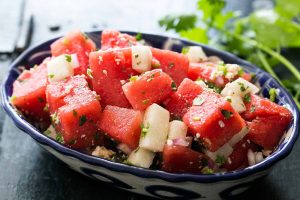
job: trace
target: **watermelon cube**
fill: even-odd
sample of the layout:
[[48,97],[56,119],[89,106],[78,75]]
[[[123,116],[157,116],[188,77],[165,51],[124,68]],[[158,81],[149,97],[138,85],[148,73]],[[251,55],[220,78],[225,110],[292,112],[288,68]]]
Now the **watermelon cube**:
[[136,38],[127,34],[121,33],[119,31],[107,29],[105,31],[104,29],[101,35],[101,48],[102,50],[106,50],[111,48],[120,47],[120,48],[129,47],[137,44],[136,39]]
[[187,78],[188,70],[189,66],[189,62],[188,57],[184,55],[179,53],[167,50],[163,50],[155,48],[151,48],[153,58],[154,58],[159,61],[160,65],[159,67],[173,79],[176,84],[176,85],[180,85],[184,78]]
[[122,85],[132,76],[138,73],[132,69],[131,48],[126,48],[124,49],[117,49],[104,51],[100,51],[91,53],[89,59],[92,77],[92,82],[93,90],[99,94],[101,98],[101,106],[111,105],[128,108],[131,106],[124,94],[122,89]]
[[47,84],[47,68],[45,62],[40,65],[35,67],[28,70],[23,71],[22,73],[18,78],[13,84],[13,91],[11,99],[11,103],[23,113],[27,117],[35,121],[42,122],[49,122],[49,113],[44,109],[46,104],[46,97],[45,92]]
[[101,113],[101,106],[98,100],[96,95],[90,90],[86,90],[85,92],[77,94],[73,96],[68,96],[65,98],[69,97],[66,104],[58,109],[57,113],[57,117],[60,124],[60,131],[63,137],[65,145],[69,146],[75,149],[81,149],[89,147],[98,144],[98,131],[97,124],[100,119]]
[[194,100],[198,95],[202,93],[203,89],[200,85],[197,84],[193,81],[187,78],[185,78],[181,83],[178,88],[176,92],[168,99],[164,102],[166,109],[170,112],[173,117],[178,118],[182,118],[183,116],[192,105]]
[[107,105],[102,114],[101,120],[98,123],[99,129],[103,131],[112,138],[121,143],[123,143],[133,150],[138,146],[140,136],[142,120],[143,120],[143,114],[141,111],[113,106]]
[[254,119],[250,122],[246,122],[249,128],[249,133],[247,134],[247,138],[256,144],[266,149],[273,150],[278,144],[283,135],[287,128],[291,120],[291,115],[287,116],[273,115],[275,116],[262,117],[258,117]]
[[288,109],[273,102],[265,98],[255,95],[251,94],[249,102],[245,102],[246,110],[246,111],[242,113],[242,116],[245,120],[250,121],[258,117],[263,117],[274,116],[274,115],[283,117],[289,119],[291,118],[291,113]]
[[196,139],[200,139],[208,150],[213,152],[229,141],[235,134],[239,133],[246,124],[239,114],[234,110],[230,103],[223,98],[218,94],[211,91],[204,90],[197,98],[203,103],[197,105],[193,105],[184,116],[183,120],[190,130],[192,134]]
[[88,84],[85,76],[80,76],[78,75],[73,77],[65,79],[66,80],[50,83],[48,84],[46,90],[47,103],[48,103],[49,110],[51,114],[55,113],[58,109],[59,108],[66,104],[65,97],[69,96],[73,96],[83,92],[79,92],[88,90],[89,92]]
[[160,103],[166,99],[171,94],[173,89],[175,85],[174,85],[172,80],[169,75],[163,72],[159,68],[151,71],[146,72],[135,79],[129,82],[122,86],[124,92],[127,98],[134,109],[143,110],[149,106],[154,103]]
[[199,152],[193,150],[187,147],[182,146],[178,145],[165,145],[162,157],[163,157],[162,170],[173,173],[197,173],[201,172],[201,169],[207,166],[208,162],[213,162],[207,156]]
[[74,68],[74,73],[75,75],[82,74],[86,74],[86,73],[88,66],[88,57],[89,53],[96,50],[96,46],[94,42],[90,39],[83,33],[79,31],[74,31],[69,33],[65,36],[57,40],[53,43],[51,45],[51,52],[54,57],[64,54],[76,54],[79,63],[79,67]]

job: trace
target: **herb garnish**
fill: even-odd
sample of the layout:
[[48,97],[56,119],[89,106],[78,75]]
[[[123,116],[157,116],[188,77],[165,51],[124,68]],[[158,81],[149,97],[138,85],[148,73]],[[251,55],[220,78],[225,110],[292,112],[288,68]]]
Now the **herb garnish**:
[[269,91],[269,97],[270,101],[275,102],[276,98],[277,95],[276,90],[275,88],[271,88]]
[[245,98],[243,98],[246,103],[250,103],[251,101],[251,95],[252,94],[248,93],[243,97]]
[[221,111],[222,115],[226,118],[224,119],[230,119],[233,113],[230,111],[222,109]]
[[175,82],[173,81],[172,80],[171,87],[173,91],[176,91],[177,89],[177,87]]
[[72,60],[71,55],[65,55],[65,57],[66,61],[70,63]]
[[80,126],[84,125],[87,120],[87,119],[86,115],[81,115],[79,118],[79,126]]
[[221,166],[225,164],[226,160],[227,159],[223,156],[219,155],[218,154],[215,161],[217,165]]

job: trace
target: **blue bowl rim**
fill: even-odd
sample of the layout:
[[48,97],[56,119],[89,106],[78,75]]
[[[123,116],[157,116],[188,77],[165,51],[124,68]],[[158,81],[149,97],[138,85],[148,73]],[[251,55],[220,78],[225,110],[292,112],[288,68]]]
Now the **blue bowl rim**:
[[[218,54],[225,58],[225,57],[233,59],[245,66],[258,70],[268,77],[268,79],[272,79],[284,95],[290,100],[293,111],[293,118],[294,129],[284,147],[274,154],[270,156],[262,162],[254,166],[248,167],[244,169],[235,171],[218,174],[212,174],[208,175],[184,173],[179,174],[162,171],[136,167],[114,162],[97,157],[89,155],[79,151],[68,148],[41,133],[29,123],[18,115],[9,102],[9,97],[7,89],[10,75],[15,67],[19,65],[26,56],[30,55],[32,51],[34,51],[40,48],[47,43],[52,42],[58,38],[52,39],[30,48],[23,52],[9,67],[10,70],[2,83],[1,93],[2,105],[7,114],[13,121],[17,127],[29,135],[35,140],[44,145],[50,146],[50,147],[64,155],[73,157],[92,165],[104,167],[110,170],[123,173],[129,173],[136,176],[144,178],[156,178],[171,182],[183,182],[188,181],[200,183],[210,183],[222,181],[231,181],[241,179],[269,169],[276,163],[289,155],[298,137],[299,126],[297,122],[299,119],[299,111],[293,99],[286,89],[281,86],[276,79],[261,69],[246,61],[239,58],[231,53],[220,50],[198,43],[189,41],[184,39],[149,33],[142,33],[143,36],[153,37],[157,37],[165,40],[169,39],[178,40],[190,45],[201,46],[205,49]],[[126,31],[121,31],[135,36],[138,32]],[[102,31],[94,31],[92,32],[87,32],[87,34],[101,34]]]

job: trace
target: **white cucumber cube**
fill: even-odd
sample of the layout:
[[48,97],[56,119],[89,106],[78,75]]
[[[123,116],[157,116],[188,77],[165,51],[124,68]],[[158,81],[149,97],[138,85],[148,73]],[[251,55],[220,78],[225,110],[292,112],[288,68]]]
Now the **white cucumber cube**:
[[140,139],[139,146],[154,152],[162,152],[168,136],[170,115],[169,111],[160,106],[156,104],[151,104],[145,111],[143,123],[144,129],[143,127],[142,133]]
[[233,152],[233,148],[228,144],[230,143],[227,143],[225,144],[218,149],[217,151],[213,152],[209,151],[205,151],[205,154],[213,160],[215,161],[217,157],[218,156],[222,156],[226,158]]
[[241,131],[233,136],[228,143],[229,143],[230,146],[234,147],[234,145],[238,143],[240,141],[248,134],[249,130],[246,126],[245,126]]
[[153,161],[155,154],[155,153],[146,149],[144,149],[140,147],[138,147],[138,148],[131,152],[127,160],[128,160],[129,163],[135,166],[137,166],[145,168],[149,168],[151,165]]
[[62,80],[68,77],[73,76],[74,72],[73,68],[71,65],[71,59],[72,59],[71,55],[60,55],[60,56],[52,58],[51,60],[47,62],[47,70],[48,78],[49,82],[54,82]]
[[246,80],[242,78],[239,78],[234,81],[226,84],[225,88],[222,90],[221,95],[225,97],[226,96],[240,96],[243,98],[246,94],[251,93],[251,94],[255,94],[260,91],[259,90],[255,85]]
[[189,48],[188,46],[188,50],[186,54],[186,55],[188,58],[190,62],[194,62],[195,63],[200,62],[208,59],[207,58],[207,57],[205,53],[202,48],[203,47],[197,46],[190,46]]
[[170,139],[171,140],[180,138],[185,139],[186,137],[187,131],[187,127],[184,123],[184,122],[178,120],[174,120],[169,123],[169,128],[168,139]]
[[152,53],[149,46],[133,46],[131,47],[132,51],[132,68],[136,71],[140,73],[142,73],[150,70],[151,68],[152,57]]
[[241,96],[233,95],[235,96],[226,96],[225,99],[231,103],[231,105],[235,110],[236,111],[239,113],[241,113],[245,111],[246,109],[246,107]]

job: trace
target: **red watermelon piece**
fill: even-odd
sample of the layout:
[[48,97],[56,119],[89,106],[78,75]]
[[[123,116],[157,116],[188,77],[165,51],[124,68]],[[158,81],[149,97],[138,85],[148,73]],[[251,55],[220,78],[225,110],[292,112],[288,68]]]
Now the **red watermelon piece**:
[[101,119],[98,124],[99,129],[105,132],[109,136],[119,142],[128,145],[132,150],[137,148],[139,141],[141,129],[141,126],[143,118],[143,114],[141,111],[113,106],[107,105],[104,110]]
[[101,113],[101,107],[96,95],[91,91],[86,90],[84,93],[78,94],[69,98],[68,103],[58,109],[57,116],[59,120],[60,124],[60,131],[63,137],[65,145],[72,147],[70,148],[80,149],[89,147],[98,144],[97,137],[98,132],[97,123],[100,119]]
[[75,75],[82,74],[86,74],[86,73],[88,66],[88,59],[89,53],[96,50],[96,46],[94,42],[90,39],[83,33],[79,31],[74,31],[69,33],[65,36],[57,40],[53,43],[51,45],[51,52],[54,57],[64,54],[75,54],[77,55],[80,66],[74,69],[74,73]]
[[124,94],[122,88],[122,84],[128,81],[130,77],[137,74],[132,68],[131,53],[131,48],[126,48],[122,49],[115,49],[106,51],[102,51],[94,52],[90,54],[90,65],[92,72],[93,79],[92,80],[93,90],[99,94],[101,98],[101,105],[105,106],[108,105],[112,105],[120,107],[125,107],[129,108],[130,104]]
[[203,89],[202,87],[197,84],[193,81],[187,78],[185,78],[181,83],[178,88],[176,92],[168,99],[164,102],[166,108],[171,114],[173,116],[177,118],[182,118],[183,116],[192,105],[194,100],[198,95],[202,93]]
[[107,29],[105,31],[104,29],[101,35],[101,48],[102,50],[106,50],[110,48],[121,47],[119,48],[129,47],[137,44],[136,39],[136,38],[127,34],[121,33],[119,31]]
[[180,84],[184,78],[187,78],[188,70],[189,66],[189,62],[188,57],[184,55],[179,53],[167,50],[163,50],[155,48],[151,48],[153,58],[159,61],[160,66],[159,67],[173,79],[176,84],[177,85],[181,85]]
[[33,120],[40,122],[49,122],[49,113],[44,109],[46,105],[46,97],[45,92],[47,84],[47,71],[46,64],[42,63],[41,65],[35,67],[28,70],[23,71],[21,75],[18,78],[13,84],[13,91],[11,101],[12,104],[17,108],[26,116]]
[[258,117],[254,119],[250,122],[246,122],[249,128],[249,132],[246,137],[256,144],[266,149],[270,149],[271,150],[275,148],[278,144],[288,126],[292,119],[291,115],[286,116],[278,115],[272,115],[274,116],[262,117]]
[[184,116],[183,119],[184,123],[188,126],[193,136],[199,137],[201,139],[208,150],[213,152],[226,143],[237,133],[246,125],[244,120],[241,117],[232,107],[230,103],[223,98],[218,94],[211,91],[204,90],[198,97],[204,101],[201,105],[197,106],[192,106]]
[[172,92],[172,84],[173,82],[169,75],[163,72],[159,68],[151,71],[146,72],[134,80],[127,83],[122,87],[125,94],[130,103],[134,109],[143,110],[147,108],[150,105],[154,103],[160,103],[166,99]]
[[[240,168],[245,165],[243,164],[246,163],[248,163],[248,159],[247,154],[249,149],[250,149],[255,152],[258,149],[256,145],[249,140],[245,139],[242,139],[241,141],[236,144],[233,148],[234,149],[230,156],[228,158],[226,162],[222,167],[229,171],[235,170]],[[247,164],[247,165],[245,167],[249,165]]]
[[257,95],[251,95],[249,103],[245,102],[246,110],[246,111],[242,113],[242,117],[248,121],[250,121],[258,117],[263,118],[261,117],[277,116],[281,116],[286,118],[289,119],[291,118],[291,113],[288,109],[273,102],[272,102],[268,99],[261,97]]
[[199,173],[203,167],[205,167],[210,160],[207,156],[199,152],[193,150],[187,147],[182,146],[178,145],[165,145],[164,149],[163,150],[163,157],[162,170],[173,173]]
[[65,97],[69,96],[73,96],[84,92],[80,92],[88,90],[89,92],[88,84],[85,76],[75,76],[62,81],[57,82],[53,82],[48,84],[46,90],[47,103],[48,103],[50,113],[52,114],[55,112],[61,107],[67,103]]
[[71,77],[66,80],[61,81],[54,83],[49,84],[49,87],[47,87],[47,98],[52,115],[52,118],[54,118],[53,123],[57,131],[62,135],[65,145],[75,149],[81,149],[89,147],[98,144],[98,129],[96,124],[100,120],[101,112],[101,106],[99,102],[98,97],[95,92],[91,91],[88,86],[85,76],[78,76]]

